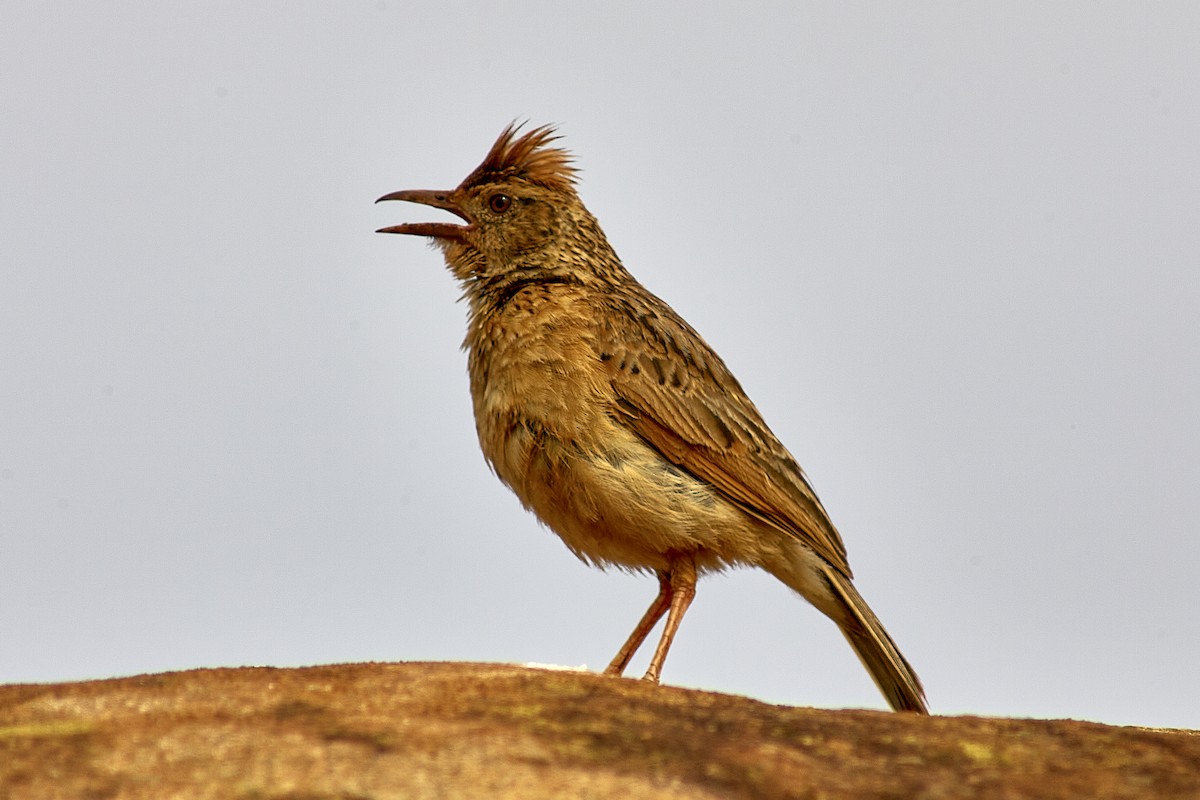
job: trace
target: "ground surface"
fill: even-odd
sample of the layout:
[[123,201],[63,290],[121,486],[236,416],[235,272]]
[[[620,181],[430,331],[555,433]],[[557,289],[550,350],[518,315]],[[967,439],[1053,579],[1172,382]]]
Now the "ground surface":
[[1081,722],[938,717],[770,706],[740,697],[649,685],[590,674],[482,664],[405,663],[340,665],[299,669],[253,668],[193,671],[70,684],[0,686],[0,798],[234,798],[282,800],[487,797],[492,798],[1200,798],[1200,736],[1193,732],[1117,728]]

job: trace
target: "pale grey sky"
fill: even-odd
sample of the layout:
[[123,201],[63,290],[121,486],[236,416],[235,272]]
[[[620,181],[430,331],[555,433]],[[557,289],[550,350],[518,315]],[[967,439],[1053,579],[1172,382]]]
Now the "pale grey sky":
[[[582,167],[581,193],[633,273],[692,322],[721,353],[811,478],[845,537],[859,586],[924,679],[933,710],[1200,728],[1194,664],[1200,663],[1200,324],[1200,7],[1193,3],[993,4],[610,4],[196,3],[8,4],[0,17],[0,682],[53,681],[217,665],[289,665],[368,660],[473,660],[605,665],[653,597],[654,579],[586,569],[490,476],[475,443],[460,345],[465,313],[439,255],[416,240],[371,232],[429,212],[373,199],[394,189],[455,186],[513,118],[557,123]],[[738,572],[704,581],[665,668],[665,681],[790,704],[883,707],[883,701],[833,625],[765,573]]]

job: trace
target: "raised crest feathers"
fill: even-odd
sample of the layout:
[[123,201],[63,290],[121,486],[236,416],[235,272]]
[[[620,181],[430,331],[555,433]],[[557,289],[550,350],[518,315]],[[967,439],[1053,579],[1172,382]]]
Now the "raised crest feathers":
[[542,125],[518,136],[524,123],[511,123],[501,134],[492,146],[484,160],[463,182],[464,186],[488,180],[517,177],[548,188],[566,191],[573,191],[577,171],[572,165],[573,157],[569,151],[549,145],[560,138],[552,125]]

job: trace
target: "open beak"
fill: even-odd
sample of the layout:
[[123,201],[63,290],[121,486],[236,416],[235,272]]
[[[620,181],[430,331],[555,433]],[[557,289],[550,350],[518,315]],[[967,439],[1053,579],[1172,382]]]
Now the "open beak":
[[412,202],[446,210],[463,219],[469,225],[461,225],[450,223],[408,223],[381,228],[376,232],[385,233],[397,233],[448,239],[463,239],[472,220],[450,199],[451,192],[431,190],[401,190],[380,197],[376,202],[396,200]]

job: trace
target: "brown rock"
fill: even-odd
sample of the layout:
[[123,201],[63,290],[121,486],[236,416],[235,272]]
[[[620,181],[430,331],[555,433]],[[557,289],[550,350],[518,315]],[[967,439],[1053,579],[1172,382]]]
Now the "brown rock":
[[252,668],[203,670],[68,684],[0,686],[0,798],[225,798],[311,800],[320,798],[956,798],[1200,798],[1200,736],[1194,732],[1121,728],[1083,722],[939,717],[864,711],[834,711],[773,706],[740,697],[666,687],[590,674],[484,664],[409,663],[343,665],[297,669]]

